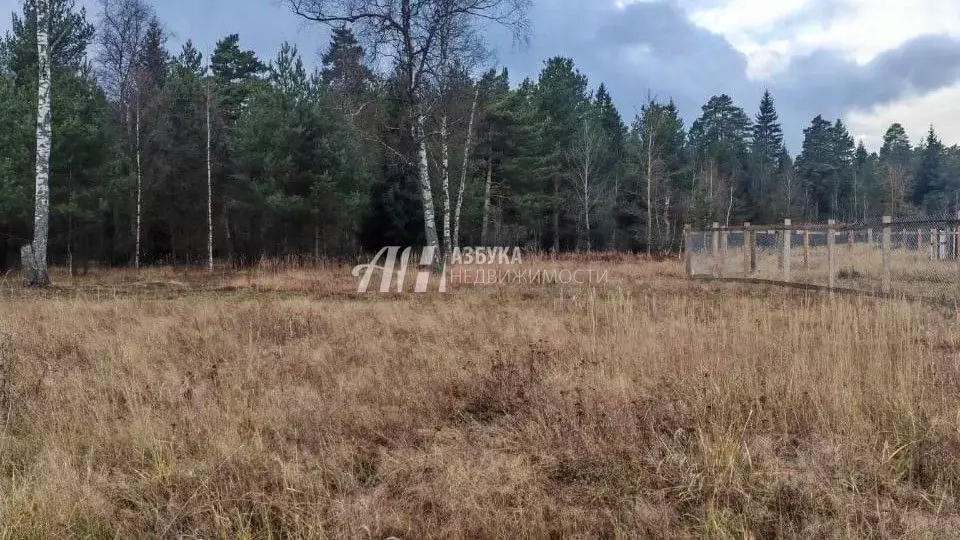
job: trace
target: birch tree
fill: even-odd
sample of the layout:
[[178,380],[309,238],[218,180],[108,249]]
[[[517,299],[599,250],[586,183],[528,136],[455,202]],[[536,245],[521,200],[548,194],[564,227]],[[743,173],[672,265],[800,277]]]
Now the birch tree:
[[[428,70],[428,78],[438,90],[440,153],[439,173],[442,192],[443,214],[443,248],[445,253],[450,253],[451,249],[459,244],[459,213],[462,206],[463,191],[471,141],[472,127],[478,95],[474,92],[465,140],[464,160],[460,182],[457,187],[451,186],[451,141],[455,127],[463,124],[460,106],[474,83],[469,72],[487,58],[486,49],[476,36],[465,17],[459,16],[444,21],[438,34],[438,46],[439,54],[436,71]],[[452,194],[457,191],[457,203],[453,202]]]
[[213,272],[214,267],[213,244],[213,224],[212,181],[212,148],[211,125],[211,109],[212,93],[210,79],[207,79],[206,104],[205,110],[206,116],[206,155],[207,177],[207,243],[208,271]]
[[591,210],[598,198],[598,185],[597,170],[600,164],[603,148],[604,136],[590,110],[580,120],[580,126],[574,138],[571,153],[572,176],[576,181],[576,192],[581,203],[585,234],[583,243],[588,253],[592,251],[591,228]]
[[394,63],[404,89],[404,106],[409,131],[416,154],[410,161],[416,164],[419,189],[423,205],[423,217],[426,242],[430,247],[439,245],[427,146],[427,110],[426,106],[427,74],[438,71],[441,30],[451,27],[456,20],[466,29],[482,21],[499,23],[511,28],[517,37],[525,37],[527,29],[527,12],[532,0],[284,0],[294,13],[307,20],[333,26],[350,25],[357,31],[357,35],[368,43],[373,53]]
[[44,287],[50,283],[47,267],[47,245],[49,234],[50,191],[49,184],[52,137],[52,113],[51,108],[52,98],[51,79],[50,28],[51,0],[37,0],[37,46],[39,71],[38,76],[38,96],[36,142],[36,162],[34,232],[32,244],[24,247],[21,254],[27,285],[33,287]]
[[[459,245],[460,226],[464,192],[468,176],[468,170],[471,154],[473,139],[473,133],[476,116],[477,105],[480,91],[478,87],[475,91],[468,123],[463,153],[463,161],[461,169],[461,175],[454,215],[453,247],[458,249]],[[489,183],[485,188],[485,205],[488,205],[489,193]],[[484,222],[483,226],[485,229],[486,225]],[[487,207],[484,212],[488,211]]]
[[[516,146],[509,143],[506,134],[514,123],[511,114],[513,110],[510,105],[515,101],[515,94],[510,91],[508,73],[505,69],[498,74],[495,70],[488,71],[478,84],[482,90],[483,102],[478,104],[473,116],[474,120],[480,124],[477,128],[480,147],[479,151],[484,161],[484,183],[481,213],[480,245],[487,246],[489,237],[489,227],[492,204],[494,172],[495,161],[502,162],[508,146]],[[479,93],[474,97],[480,97]]]
[[141,140],[141,81],[144,77],[140,72],[141,58],[151,21],[155,19],[151,8],[142,0],[101,0],[101,17],[99,62],[101,77],[107,95],[116,103],[125,124],[128,140],[132,139],[131,147],[136,175],[134,234],[135,238],[134,267],[140,268],[142,229],[143,186],[143,174]]
[[646,251],[648,256],[652,255],[654,244],[654,209],[656,205],[654,195],[655,173],[657,172],[661,142],[661,137],[665,137],[664,128],[667,121],[667,112],[664,106],[651,99],[643,108],[639,124],[639,129],[644,163],[646,219]]

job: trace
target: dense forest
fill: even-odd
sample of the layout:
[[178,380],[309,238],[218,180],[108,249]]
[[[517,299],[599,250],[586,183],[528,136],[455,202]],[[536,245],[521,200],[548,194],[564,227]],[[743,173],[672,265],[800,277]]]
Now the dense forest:
[[[951,215],[960,208],[960,147],[945,147],[932,127],[924,140],[910,141],[902,125],[891,125],[877,154],[856,143],[840,120],[812,118],[797,157],[787,151],[773,96],[765,94],[752,113],[726,95],[711,96],[690,126],[670,100],[649,99],[635,118],[622,118],[603,82],[587,80],[571,58],[547,58],[537,79],[512,80],[506,69],[491,69],[484,44],[469,24],[470,11],[437,18],[424,46],[383,50],[384,35],[370,37],[370,28],[406,27],[346,18],[333,26],[331,41],[316,70],[309,72],[297,47],[280,43],[274,58],[262,58],[244,47],[240,35],[223,36],[208,58],[188,40],[178,51],[168,48],[169,32],[144,0],[102,0],[102,13],[89,14],[73,0],[51,0],[49,27],[52,74],[52,138],[49,258],[53,264],[206,264],[211,239],[214,258],[245,265],[264,257],[343,257],[388,245],[510,245],[535,250],[617,250],[664,253],[679,249],[682,225],[717,221],[767,223],[787,217],[800,221],[876,219],[879,215]],[[12,265],[33,234],[37,132],[37,0],[25,0],[0,48],[0,268]],[[289,0],[288,6],[310,21],[332,22],[307,2]],[[398,34],[395,41],[412,43],[425,37]],[[523,31],[520,19],[506,22]]]

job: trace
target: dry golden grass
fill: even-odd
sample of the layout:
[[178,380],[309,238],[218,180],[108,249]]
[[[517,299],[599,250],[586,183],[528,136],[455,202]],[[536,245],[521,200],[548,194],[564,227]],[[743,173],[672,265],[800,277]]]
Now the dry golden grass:
[[[932,260],[929,248],[921,251],[895,247],[891,252],[891,284],[893,293],[915,298],[924,298],[944,301],[960,299],[960,263],[955,260]],[[881,291],[883,268],[882,249],[863,243],[854,246],[838,245],[835,249],[838,287],[874,292]],[[766,280],[781,280],[783,274],[780,266],[778,249],[768,247],[757,250],[757,269],[753,274],[748,274],[745,269],[743,248],[737,247],[729,250],[726,262],[723,266],[723,277],[748,277]],[[828,282],[828,256],[826,247],[812,247],[808,259],[805,263],[802,245],[793,247],[791,254],[791,278],[792,282],[826,286]],[[693,264],[695,274],[708,276],[712,274],[714,262],[711,252],[701,252],[694,255]]]
[[900,301],[846,298],[684,281],[680,262],[563,260],[563,267],[608,268],[610,281],[602,286],[516,285],[456,288],[448,294],[358,295],[348,267],[240,273],[160,270],[109,273],[78,279],[55,275],[60,287],[40,293],[9,282],[0,291],[0,537],[377,538],[637,538],[954,538],[960,527],[960,329],[954,313]]

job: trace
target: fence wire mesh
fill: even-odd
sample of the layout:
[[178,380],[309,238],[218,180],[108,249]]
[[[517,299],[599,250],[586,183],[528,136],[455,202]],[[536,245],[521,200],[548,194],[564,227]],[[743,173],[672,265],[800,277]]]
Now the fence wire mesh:
[[960,238],[957,219],[945,220],[916,220],[899,222],[862,224],[827,224],[737,227],[687,231],[688,248],[687,255],[688,273],[693,277],[739,278],[796,283],[960,302]]

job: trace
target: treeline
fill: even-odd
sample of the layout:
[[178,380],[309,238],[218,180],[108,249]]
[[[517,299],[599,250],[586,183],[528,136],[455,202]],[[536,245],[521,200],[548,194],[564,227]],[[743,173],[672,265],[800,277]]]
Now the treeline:
[[[536,80],[511,81],[506,70],[482,70],[485,57],[457,46],[477,37],[471,33],[423,53],[419,65],[401,55],[381,55],[373,62],[350,27],[337,27],[319,68],[309,73],[297,48],[284,43],[274,58],[261,58],[243,47],[237,34],[222,38],[208,60],[189,40],[179,51],[168,50],[168,32],[143,0],[103,0],[103,13],[95,21],[72,0],[52,2],[53,123],[50,258],[56,264],[93,260],[111,264],[205,263],[211,238],[215,257],[243,265],[265,257],[342,257],[388,245],[420,245],[436,241],[446,248],[461,245],[507,245],[539,250],[623,250],[662,253],[678,250],[684,223],[739,222],[769,223],[787,216],[801,221],[873,219],[881,215],[952,214],[960,208],[960,147],[945,147],[933,130],[914,147],[899,123],[890,127],[878,154],[857,145],[842,122],[816,117],[806,130],[801,153],[794,159],[787,151],[772,95],[765,94],[755,114],[749,114],[726,95],[712,97],[689,127],[673,102],[649,99],[629,123],[619,114],[604,83],[594,87],[569,58],[549,58]],[[0,264],[9,265],[32,235],[38,57],[34,0],[27,0],[0,48]],[[455,18],[437,34],[464,26]]]

